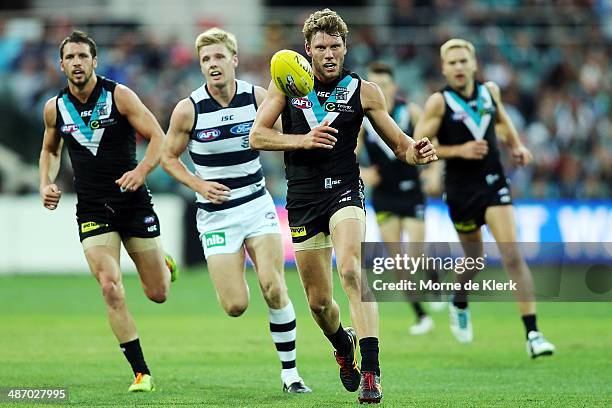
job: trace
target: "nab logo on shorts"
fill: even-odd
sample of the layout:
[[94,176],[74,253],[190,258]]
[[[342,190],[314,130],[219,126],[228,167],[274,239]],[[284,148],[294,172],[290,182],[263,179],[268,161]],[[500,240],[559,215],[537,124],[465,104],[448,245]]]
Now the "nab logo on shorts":
[[196,135],[196,139],[203,142],[211,141],[215,139],[221,135],[221,131],[217,129],[206,129],[199,131]]
[[217,232],[212,232],[204,234],[204,242],[206,246],[206,248],[209,248],[221,246],[225,246],[226,244],[225,232],[223,231],[215,231]]
[[308,109],[312,108],[313,105],[311,101],[307,98],[292,98],[291,101],[291,105],[296,108],[304,110],[304,109]]
[[290,227],[291,235],[293,237],[299,237],[306,236],[307,232],[306,233],[306,228],[305,226],[302,226],[298,227]]

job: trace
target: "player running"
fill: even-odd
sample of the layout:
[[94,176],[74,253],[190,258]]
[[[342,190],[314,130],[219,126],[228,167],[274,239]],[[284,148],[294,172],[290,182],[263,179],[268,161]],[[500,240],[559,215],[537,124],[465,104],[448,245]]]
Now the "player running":
[[[267,95],[264,89],[235,78],[235,70],[238,64],[237,43],[234,35],[218,28],[212,28],[199,35],[195,43],[200,66],[206,82],[178,103],[172,115],[163,151],[162,166],[170,175],[196,192],[197,207],[197,225],[209,272],[217,293],[219,303],[228,315],[238,317],[248,308],[249,290],[245,278],[245,249],[253,262],[263,295],[269,307],[269,327],[282,365],[281,376],[284,392],[305,393],[311,392],[299,375],[296,365],[296,319],[294,309],[288,295],[284,277],[284,258],[279,221],[272,198],[266,189],[258,152],[250,150],[248,137],[257,109]],[[195,174],[189,171],[179,157],[187,148],[195,167]]]
[[[518,248],[515,223],[509,186],[500,161],[496,134],[500,134],[512,152],[512,156],[518,165],[525,166],[531,162],[533,156],[521,141],[502,103],[499,87],[493,82],[480,83],[474,79],[477,66],[474,46],[470,42],[460,39],[451,39],[442,45],[440,52],[442,63],[442,72],[449,84],[442,90],[428,97],[423,115],[416,128],[415,135],[417,139],[427,137],[437,140],[439,157],[446,159],[445,194],[451,217],[467,257],[483,257],[481,226],[486,223],[498,244],[505,269],[518,287],[518,305],[525,328],[528,354],[533,358],[552,354],[556,348],[538,331],[536,323],[536,308],[532,275]],[[473,333],[466,291],[455,292],[453,302],[449,307],[452,332],[459,342],[466,343],[473,341]],[[463,283],[473,278],[474,273],[457,274],[457,281]]]
[[[335,349],[336,360],[340,366],[340,378],[345,388],[352,392],[359,390],[359,401],[378,403],[382,397],[380,382],[378,325],[378,307],[375,301],[362,301],[362,296],[371,296],[366,287],[362,288],[360,262],[362,242],[365,236],[365,220],[363,187],[355,154],[357,136],[365,114],[399,159],[410,164],[424,164],[437,159],[433,146],[426,139],[417,144],[402,131],[388,114],[384,98],[378,86],[345,69],[343,64],[346,51],[347,26],[339,15],[328,9],[314,12],[305,22],[303,29],[306,53],[311,57],[314,76],[314,90],[300,101],[286,97],[271,81],[265,100],[258,111],[250,136],[251,146],[258,150],[285,150],[286,176],[288,180],[287,207],[297,265],[313,317]],[[332,296],[332,246],[335,251],[337,265],[342,284],[349,301],[351,320],[356,330],[341,327],[338,306]],[[355,351],[358,335],[362,361],[359,369]],[[274,129],[274,125],[282,113],[283,133]]]
[[[48,100],[44,108],[45,131],[40,158],[40,192],[45,209],[56,210],[62,193],[54,182],[59,171],[62,147],[66,143],[74,172],[74,185],[78,200],[76,215],[80,238],[90,270],[99,282],[106,305],[110,325],[136,377],[128,391],[154,391],[154,385],[149,369],[145,361],[134,321],[127,309],[119,262],[121,242],[135,263],[146,297],[157,303],[163,303],[168,295],[170,280],[175,281],[178,271],[172,258],[164,254],[160,239],[160,224],[152,204],[151,196],[144,183],[146,176],[158,165],[164,134],[156,119],[132,90],[94,73],[98,61],[95,41],[82,32],[74,31],[60,45],[60,66],[69,83],[57,96]],[[136,132],[148,140],[149,144],[143,159],[139,164],[136,160]]]
[[[380,232],[382,241],[392,245],[387,245],[387,250],[398,251],[398,245],[402,240],[402,232],[406,232],[410,240],[408,247],[410,255],[417,258],[424,252],[425,226],[425,197],[419,172],[415,166],[407,166],[402,161],[398,160],[393,152],[378,135],[368,119],[364,118],[363,125],[359,135],[357,155],[362,145],[366,151],[371,166],[360,168],[361,176],[365,184],[372,187],[371,198]],[[421,109],[417,104],[408,102],[399,97],[392,67],[384,62],[376,61],[368,65],[368,80],[378,85],[383,93],[389,113],[405,134],[411,135],[421,113]],[[408,329],[411,335],[421,335],[431,332],[434,328],[434,321],[426,312],[421,302],[409,301],[418,320]],[[441,310],[446,304],[442,302],[431,302],[430,307],[434,310]],[[437,281],[436,271],[428,271],[431,279]],[[433,164],[427,167],[427,171],[435,171]]]

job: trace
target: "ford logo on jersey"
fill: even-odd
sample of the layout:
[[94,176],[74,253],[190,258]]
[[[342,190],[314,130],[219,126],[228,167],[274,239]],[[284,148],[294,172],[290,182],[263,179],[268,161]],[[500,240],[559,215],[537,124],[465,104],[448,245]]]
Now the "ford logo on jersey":
[[302,109],[309,109],[311,108],[313,104],[312,103],[309,99],[305,98],[292,98],[291,103],[291,105],[297,108]]
[[230,129],[231,134],[239,135],[248,134],[250,131],[253,124],[252,120],[249,122],[241,123],[234,126]]
[[198,132],[196,135],[197,140],[202,141],[210,141],[215,139],[221,135],[221,131],[217,129],[206,129]]

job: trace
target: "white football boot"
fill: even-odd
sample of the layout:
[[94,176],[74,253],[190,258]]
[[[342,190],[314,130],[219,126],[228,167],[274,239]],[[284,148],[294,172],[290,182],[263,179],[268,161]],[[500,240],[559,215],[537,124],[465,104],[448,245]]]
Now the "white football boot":
[[469,308],[463,309],[456,308],[450,301],[448,307],[449,308],[450,326],[451,332],[459,343],[469,343],[473,341],[473,330]]
[[409,333],[412,335],[423,335],[430,332],[434,329],[434,322],[432,318],[426,315],[425,315],[409,328]]
[[526,344],[527,352],[529,356],[533,359],[542,356],[549,356],[553,354],[555,350],[555,346],[547,340],[545,338],[541,332],[535,331],[530,331],[527,336],[528,338]]

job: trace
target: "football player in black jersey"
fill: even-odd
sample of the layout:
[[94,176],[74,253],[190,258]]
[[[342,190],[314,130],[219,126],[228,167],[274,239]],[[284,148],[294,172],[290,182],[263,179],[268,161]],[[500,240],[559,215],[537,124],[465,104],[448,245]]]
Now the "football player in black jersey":
[[[510,149],[516,164],[523,166],[528,165],[532,159],[532,155],[522,142],[503,105],[499,87],[493,82],[481,83],[475,80],[477,65],[474,45],[462,39],[451,39],[441,46],[442,72],[449,84],[444,89],[431,95],[426,102],[424,113],[415,130],[415,139],[427,137],[437,140],[438,155],[446,161],[444,188],[451,218],[458,233],[466,256],[477,258],[483,256],[481,226],[487,224],[498,245],[504,266],[512,280],[518,284],[517,299],[526,333],[528,354],[533,358],[554,353],[554,346],[537,330],[533,280],[531,273],[517,246],[516,226],[509,188],[501,163],[497,143],[497,134]],[[466,291],[459,291],[454,294],[454,300],[449,306],[452,331],[458,341],[467,343],[472,341],[473,335]],[[457,275],[457,282],[466,282],[475,276],[472,271]]]
[[[305,22],[303,29],[306,53],[311,57],[315,80],[314,90],[304,98],[288,98],[271,81],[267,96],[258,111],[249,137],[253,149],[285,151],[286,174],[288,181],[287,208],[297,264],[313,317],[336,350],[336,359],[340,367],[340,378],[345,388],[352,392],[359,390],[359,401],[378,403],[382,397],[378,359],[378,309],[375,301],[362,301],[362,296],[370,298],[366,287],[362,288],[361,265],[361,244],[365,236],[365,217],[362,185],[355,153],[357,138],[364,114],[368,117],[374,127],[400,160],[412,165],[428,163],[437,159],[433,146],[426,140],[416,143],[401,130],[389,115],[383,95],[375,84],[363,80],[343,67],[346,45],[347,26],[339,15],[328,9],[314,12]],[[335,251],[337,265],[342,284],[349,301],[351,320],[357,332],[351,328],[344,329],[340,323],[339,308],[332,296],[332,246]],[[357,364],[355,349],[358,335],[362,358],[361,371]],[[274,124],[282,113],[283,133],[274,129]]]
[[[60,44],[60,64],[69,84],[59,95],[48,100],[44,108],[45,131],[40,158],[40,193],[45,208],[55,210],[60,203],[61,192],[55,182],[60,166],[62,146],[67,145],[75,175],[74,181],[77,198],[77,224],[85,255],[91,271],[99,283],[106,305],[109,322],[124,354],[131,366],[136,378],[128,391],[153,391],[154,385],[142,352],[135,324],[127,309],[119,262],[121,241],[136,265],[144,291],[148,298],[157,303],[163,303],[168,295],[170,281],[175,279],[177,270],[173,260],[163,252],[160,240],[159,221],[152,207],[151,197],[144,183],[146,175],[158,165],[164,134],[156,119],[133,91],[126,87],[96,75],[97,58],[95,42],[83,32],[75,31]],[[135,157],[135,131],[150,141],[144,159],[139,164]]]
[[[372,187],[371,198],[382,241],[386,243],[389,251],[407,250],[414,257],[419,257],[424,252],[425,226],[425,187],[420,179],[422,175],[425,182],[439,176],[433,174],[425,176],[424,171],[439,173],[438,162],[428,166],[420,173],[415,166],[407,166],[395,156],[374,130],[369,120],[365,119],[359,135],[357,155],[364,146],[370,166],[360,168],[361,177],[366,185]],[[379,86],[385,98],[390,115],[407,135],[411,135],[422,111],[417,104],[404,100],[399,94],[399,89],[394,79],[394,71],[390,65],[380,61],[374,61],[368,67],[368,81],[375,83]],[[422,335],[434,330],[434,321],[427,313],[421,302],[409,299],[417,320],[409,329],[411,335]],[[446,302],[430,302],[432,310],[441,310],[446,306]],[[398,245],[402,240],[402,233],[407,233],[410,241],[408,245]],[[437,281],[436,271],[428,271],[429,278]],[[429,182],[427,187],[431,189],[433,183]]]

